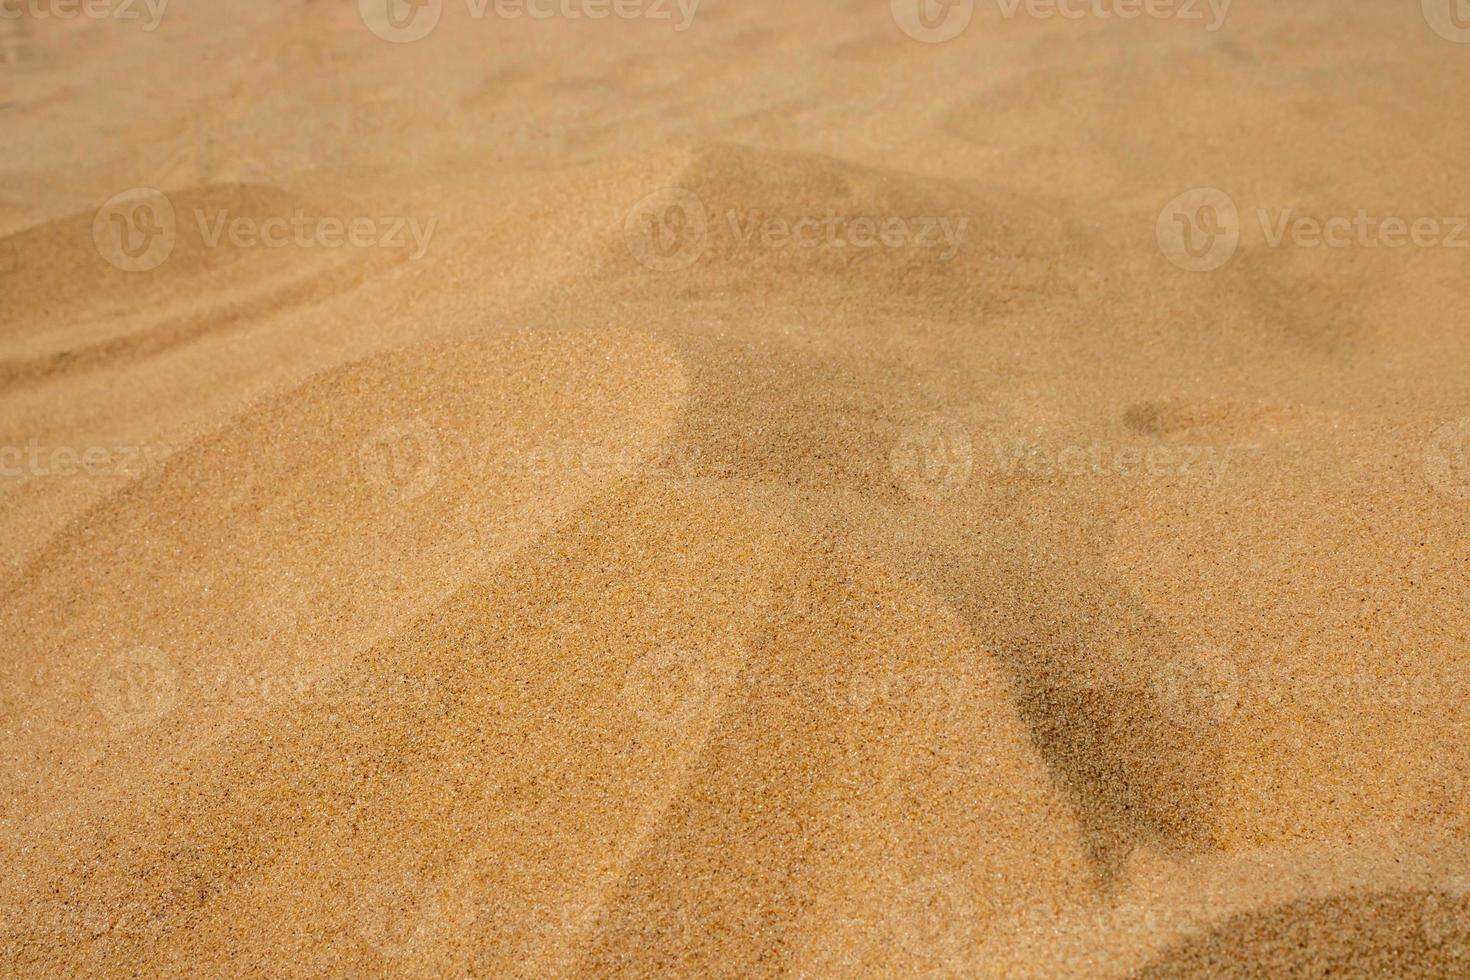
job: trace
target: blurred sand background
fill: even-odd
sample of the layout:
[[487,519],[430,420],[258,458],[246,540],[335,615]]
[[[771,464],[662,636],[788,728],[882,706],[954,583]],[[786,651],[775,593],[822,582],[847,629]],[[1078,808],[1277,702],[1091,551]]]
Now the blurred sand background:
[[[1470,12],[1445,3],[1240,0],[1152,16],[1046,16],[1045,7],[864,2],[643,4],[640,16],[504,16],[505,8],[379,0],[217,0],[62,17],[39,0],[6,0],[0,36],[0,644],[0,973],[19,976],[114,975],[1464,976],[1470,969],[1470,669],[1470,427],[1467,187]],[[1355,218],[1367,214],[1337,246],[1281,223]],[[1386,220],[1433,221],[1405,246],[1383,247]]]

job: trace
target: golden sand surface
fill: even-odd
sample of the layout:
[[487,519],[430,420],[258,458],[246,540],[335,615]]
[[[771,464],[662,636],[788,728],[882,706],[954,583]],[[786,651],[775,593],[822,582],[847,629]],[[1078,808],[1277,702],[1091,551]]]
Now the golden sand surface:
[[417,0],[0,0],[0,818],[0,974],[7,976],[418,976],[1167,977],[1470,976],[1470,176],[1470,5],[1463,0]]

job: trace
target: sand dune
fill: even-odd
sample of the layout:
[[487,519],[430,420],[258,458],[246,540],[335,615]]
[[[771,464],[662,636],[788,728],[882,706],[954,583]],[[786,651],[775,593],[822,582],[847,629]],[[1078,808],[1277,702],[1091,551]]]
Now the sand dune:
[[[1454,231],[1468,204],[1452,178],[1468,147],[1455,102],[1469,71],[1449,20],[1398,5],[1239,5],[1216,30],[1180,18],[1052,17],[985,3],[942,44],[895,4],[701,4],[684,16],[509,18],[446,2],[426,37],[404,44],[371,3],[227,2],[163,10],[155,26],[31,5],[0,21],[0,121],[20,136],[0,150],[0,526],[9,545],[0,578],[0,972],[5,975],[820,976],[1462,976],[1470,959],[1465,633],[1470,607],[1464,266]],[[1427,225],[1437,244],[1370,245],[1388,219]],[[1299,219],[1345,230],[1347,244],[1304,244]]]

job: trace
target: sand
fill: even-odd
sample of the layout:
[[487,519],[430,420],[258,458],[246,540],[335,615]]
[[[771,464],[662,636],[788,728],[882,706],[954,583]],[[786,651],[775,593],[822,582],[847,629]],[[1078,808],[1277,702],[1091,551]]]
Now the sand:
[[1470,25],[1450,3],[1169,4],[988,2],[674,3],[507,3],[265,0],[133,5],[14,0],[0,12],[0,407],[0,974],[8,976],[1462,976],[1470,974],[1470,614],[1470,234],[1464,181]]

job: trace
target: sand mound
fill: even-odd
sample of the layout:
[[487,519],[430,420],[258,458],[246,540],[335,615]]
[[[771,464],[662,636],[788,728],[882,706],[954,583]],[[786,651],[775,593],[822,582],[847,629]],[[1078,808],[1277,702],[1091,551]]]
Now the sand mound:
[[[288,947],[314,969],[421,968],[538,974],[578,969],[640,973],[664,965],[786,962],[793,968],[856,971],[894,961],[953,965],[1017,903],[1058,902],[1089,887],[1067,813],[1030,748],[1002,677],[943,608],[902,580],[855,557],[817,562],[818,543],[798,540],[773,517],[729,503],[725,494],[637,482],[603,505],[581,510],[552,538],[497,562],[470,560],[469,582],[378,643],[333,641],[334,659],[287,677],[263,657],[230,673],[214,704],[193,703],[203,684],[187,666],[163,667],[204,656],[175,649],[131,664],[126,701],[101,700],[105,715],[130,706],[128,742],[162,737],[185,711],[195,732],[210,713],[212,738],[173,751],[167,765],[137,767],[123,783],[95,784],[106,763],[89,760],[86,809],[56,811],[42,795],[18,867],[52,867],[45,900],[13,903],[11,949],[32,968],[108,969],[146,955],[163,964],[209,963],[226,935],[236,960],[265,969]],[[325,847],[352,856],[350,877],[324,877],[308,858]],[[302,913],[288,920],[251,920],[247,910],[288,900]],[[94,929],[86,941],[67,941],[68,917],[86,914]],[[956,800],[916,821],[900,817],[934,797]],[[567,846],[523,851],[521,841],[555,839],[575,824]],[[793,813],[826,814],[791,838]],[[375,842],[386,833],[405,846],[386,853]],[[380,594],[395,619],[412,611]],[[834,939],[851,951],[831,962]],[[1048,838],[1047,852],[1020,843]],[[279,754],[282,739],[302,750]]]
[[[76,521],[23,571],[5,606],[6,631],[27,654],[7,662],[6,711],[27,723],[8,732],[18,788],[45,792],[51,778],[89,779],[79,766],[99,750],[132,752],[137,738],[165,737],[157,725],[185,722],[203,707],[230,709],[236,688],[278,690],[313,683],[344,652],[366,643],[450,589],[477,567],[523,545],[602,483],[656,456],[685,384],[673,355],[631,334],[526,337],[412,349],[335,370],[263,406],[171,457],[164,467]],[[35,767],[57,739],[76,750],[42,772]],[[16,797],[8,797],[10,815],[35,818]],[[217,703],[197,705],[197,693],[222,687]],[[561,391],[556,411],[545,408],[549,391]],[[620,412],[605,409],[615,392]],[[252,600],[264,588],[271,602]],[[75,606],[78,587],[89,599]]]

